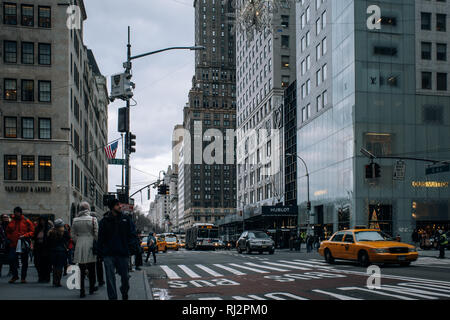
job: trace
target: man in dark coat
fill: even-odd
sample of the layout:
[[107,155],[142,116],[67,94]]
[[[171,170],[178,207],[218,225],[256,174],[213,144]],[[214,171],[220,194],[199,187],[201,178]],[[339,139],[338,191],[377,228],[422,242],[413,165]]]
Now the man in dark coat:
[[136,229],[134,224],[129,216],[123,214],[121,210],[119,201],[115,199],[108,204],[110,210],[101,221],[99,225],[98,244],[98,248],[99,254],[103,257],[105,268],[108,297],[111,300],[117,300],[117,294],[115,273],[116,269],[121,278],[121,285],[120,289],[123,300],[128,300],[129,283],[128,266],[129,256],[133,255],[136,247]]

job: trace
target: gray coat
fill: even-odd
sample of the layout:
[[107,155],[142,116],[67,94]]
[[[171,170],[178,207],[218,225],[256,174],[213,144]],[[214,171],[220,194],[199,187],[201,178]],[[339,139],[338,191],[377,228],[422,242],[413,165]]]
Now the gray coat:
[[93,253],[93,243],[94,239],[97,240],[98,236],[98,223],[96,218],[91,216],[90,210],[86,210],[79,213],[78,217],[73,220],[72,227],[72,238],[75,243],[74,262],[81,264],[96,262],[96,257]]

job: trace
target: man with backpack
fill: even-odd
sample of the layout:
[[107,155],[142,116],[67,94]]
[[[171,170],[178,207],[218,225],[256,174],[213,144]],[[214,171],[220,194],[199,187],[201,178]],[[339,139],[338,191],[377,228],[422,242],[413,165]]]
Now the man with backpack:
[[155,232],[151,232],[149,235],[147,240],[148,250],[145,262],[147,263],[150,255],[152,252],[153,256],[154,264],[156,264],[156,234]]
[[[18,279],[19,257],[20,257],[22,266],[21,271],[21,283],[26,283],[30,245],[30,240],[34,233],[34,224],[28,219],[23,216],[21,207],[16,207],[14,210],[14,215],[6,230],[6,234],[10,242],[9,258],[12,277],[9,283],[15,283]],[[19,240],[21,241],[21,247],[17,249]]]

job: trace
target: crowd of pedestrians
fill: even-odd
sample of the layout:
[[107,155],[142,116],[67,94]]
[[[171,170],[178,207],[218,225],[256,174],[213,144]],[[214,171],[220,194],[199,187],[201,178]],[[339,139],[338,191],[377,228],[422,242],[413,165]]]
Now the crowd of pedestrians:
[[66,275],[70,264],[79,266],[80,299],[86,297],[85,280],[87,274],[89,282],[89,294],[93,294],[97,291],[98,287],[106,284],[109,300],[117,300],[116,273],[120,276],[121,283],[120,290],[122,299],[128,301],[130,257],[134,255],[137,271],[142,264],[142,251],[134,223],[130,216],[122,213],[119,201],[115,199],[108,203],[109,211],[105,213],[101,219],[97,219],[95,213],[91,212],[89,203],[82,202],[77,216],[73,221],[71,226],[67,224],[61,219],[57,219],[53,222],[42,215],[34,223],[25,217],[20,207],[14,208],[13,215],[2,214],[0,228],[0,277],[5,267],[10,266],[7,275],[11,277],[8,283],[27,283],[28,264],[31,256],[38,274],[38,283],[51,283],[55,287],[61,287],[62,278]]

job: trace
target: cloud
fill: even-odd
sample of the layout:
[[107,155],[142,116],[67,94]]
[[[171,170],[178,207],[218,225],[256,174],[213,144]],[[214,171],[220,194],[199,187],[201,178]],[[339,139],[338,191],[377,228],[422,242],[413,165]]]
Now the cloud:
[[[137,137],[136,153],[132,155],[131,165],[135,168],[131,170],[131,194],[147,183],[152,182],[161,170],[166,170],[171,163],[171,139],[174,126],[183,122],[183,109],[187,100],[194,73],[195,54],[191,51],[176,51],[165,52],[133,61],[133,81],[136,85],[134,98],[138,105],[131,108],[131,130]],[[111,74],[123,72],[122,64],[126,59],[127,27],[131,26],[132,55],[138,54],[174,46],[189,46],[195,44],[194,33],[194,14],[193,1],[183,0],[129,0],[125,2],[119,0],[97,1],[86,0],[85,4],[88,18],[84,25],[84,44],[93,51],[102,74],[106,76],[109,84]],[[120,138],[117,128],[117,109],[124,106],[126,102],[117,100],[109,105],[108,117],[109,141]],[[113,193],[122,182],[121,166],[109,166],[109,191]],[[149,206],[145,190],[142,206],[139,196],[134,200],[147,211]],[[122,157],[120,150],[116,158]]]

